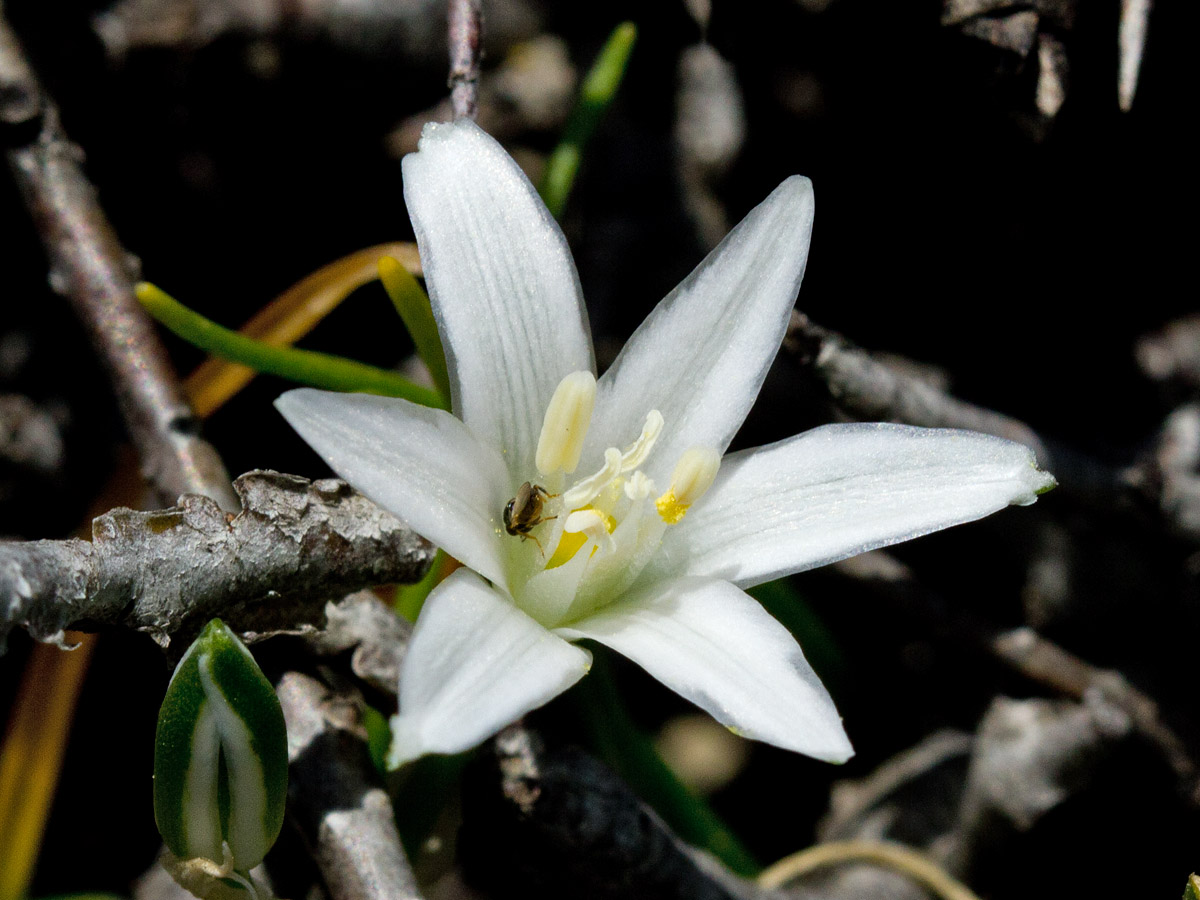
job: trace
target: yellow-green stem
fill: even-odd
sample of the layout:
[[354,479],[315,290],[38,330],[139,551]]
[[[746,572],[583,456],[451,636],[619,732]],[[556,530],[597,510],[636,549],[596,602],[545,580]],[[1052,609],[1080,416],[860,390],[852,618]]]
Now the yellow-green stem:
[[152,316],[178,336],[204,350],[250,367],[259,372],[274,375],[307,385],[336,391],[368,393],[402,398],[424,406],[446,409],[447,403],[438,392],[417,384],[397,373],[333,355],[287,347],[273,346],[247,337],[217,324],[186,307],[154,285],[143,282],[136,287],[137,298]]

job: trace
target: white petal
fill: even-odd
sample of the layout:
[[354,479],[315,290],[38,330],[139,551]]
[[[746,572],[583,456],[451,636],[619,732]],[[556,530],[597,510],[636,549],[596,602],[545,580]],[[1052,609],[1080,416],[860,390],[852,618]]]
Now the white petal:
[[404,189],[451,378],[453,408],[485,443],[502,449],[516,484],[532,476],[535,450],[546,408],[561,378],[576,370],[595,371],[587,322],[577,275],[565,238],[524,174],[498,143],[467,119],[451,124],[426,125],[417,153],[403,159]]
[[398,715],[392,718],[393,741],[388,760],[392,769],[427,753],[454,753],[470,748],[561,693],[587,673],[592,656],[550,632],[515,607],[510,600],[471,571],[459,568],[431,593],[422,609],[401,667]]
[[766,447],[726,456],[713,487],[666,536],[653,564],[657,575],[685,574],[721,577],[746,587],[982,517],[1012,504],[1027,504],[1055,483],[1052,477],[1036,468],[1032,452],[1022,445],[983,434],[947,429],[925,429],[889,424],[828,425]]
[[813,218],[813,192],[808,179],[796,175],[784,182],[740,223],[678,287],[659,304],[631,338],[600,382],[585,469],[597,467],[603,447],[624,445],[637,436],[648,409],[658,408],[666,422],[646,472],[663,484],[681,454],[692,446],[704,446],[723,452],[747,414],[781,343],[806,264]]
[[497,452],[481,444],[464,424],[445,411],[426,408],[395,398],[302,389],[287,392],[275,402],[279,411],[336,473],[370,499],[406,522],[411,528],[461,562],[499,584],[506,585],[500,545],[502,511],[509,497],[509,476]]
[[845,762],[853,753],[832,700],[791,635],[754,600],[726,581],[699,578],[684,578],[658,583],[590,617],[556,631],[569,639],[592,638],[633,660],[659,680],[740,735],[833,762]]

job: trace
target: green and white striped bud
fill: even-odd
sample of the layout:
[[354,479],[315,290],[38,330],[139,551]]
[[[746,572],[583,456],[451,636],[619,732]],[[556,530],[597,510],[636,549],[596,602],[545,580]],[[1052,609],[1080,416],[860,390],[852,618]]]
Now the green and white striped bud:
[[287,744],[283,712],[271,686],[245,646],[219,619],[211,620],[180,661],[167,688],[157,725],[154,767],[154,802],[156,823],[167,847],[178,860],[202,858],[245,873],[260,863],[282,828],[287,788]]

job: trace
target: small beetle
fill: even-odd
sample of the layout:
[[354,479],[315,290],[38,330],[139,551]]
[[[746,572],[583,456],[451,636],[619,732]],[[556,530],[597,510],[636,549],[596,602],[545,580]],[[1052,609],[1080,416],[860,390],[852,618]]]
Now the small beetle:
[[525,482],[520,486],[515,497],[506,504],[503,513],[503,520],[506,531],[511,535],[519,536],[523,539],[531,536],[540,547],[540,543],[531,533],[534,528],[543,522],[556,518],[555,516],[542,517],[544,501],[552,496],[542,486]]

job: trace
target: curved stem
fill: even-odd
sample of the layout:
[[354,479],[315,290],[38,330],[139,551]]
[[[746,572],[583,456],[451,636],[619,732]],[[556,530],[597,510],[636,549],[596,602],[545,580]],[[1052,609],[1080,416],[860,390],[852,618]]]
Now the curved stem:
[[315,387],[338,391],[355,391],[402,398],[424,406],[445,409],[446,403],[438,392],[417,384],[397,373],[333,355],[293,348],[274,346],[252,339],[219,325],[183,305],[154,285],[143,282],[136,287],[137,297],[150,314],[166,327],[185,340],[204,350],[246,365],[260,372],[272,374]]
[[953,878],[923,854],[898,844],[878,842],[847,841],[820,844],[787,857],[769,867],[759,875],[757,882],[761,887],[769,889],[780,888],[796,878],[823,867],[851,863],[868,863],[887,868],[905,875],[945,900],[981,900],[974,892]]

